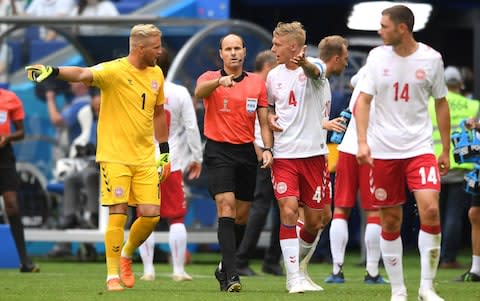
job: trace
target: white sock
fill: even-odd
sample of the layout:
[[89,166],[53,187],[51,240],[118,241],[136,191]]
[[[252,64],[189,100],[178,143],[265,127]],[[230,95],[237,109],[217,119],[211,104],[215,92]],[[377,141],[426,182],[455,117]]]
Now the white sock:
[[171,253],[172,258],[173,270],[173,274],[183,274],[184,272],[185,255],[187,242],[187,233],[185,225],[182,223],[176,223],[171,225],[170,224],[169,233],[169,245]]
[[330,246],[332,258],[333,266],[332,270],[333,274],[338,274],[343,266],[346,247],[349,237],[347,220],[340,218],[334,218],[331,223],[329,232],[330,240]]
[[308,243],[299,237],[299,262],[303,264],[306,270],[306,266],[309,262],[315,250],[322,232],[323,232],[323,229],[320,229],[315,239],[312,243]]
[[140,245],[139,250],[144,269],[144,274],[150,274],[155,275],[154,265],[153,264],[154,254],[154,250],[155,242],[154,233],[152,232],[144,242]]
[[380,246],[381,226],[377,224],[371,223],[367,223],[365,230],[365,236],[364,238],[366,250],[366,269],[369,274],[374,277],[378,275],[379,271],[378,266],[381,255]]
[[391,285],[392,295],[407,294],[407,292],[404,281],[403,268],[402,264],[403,248],[401,237],[400,236],[396,239],[391,241],[385,240],[382,236],[380,239],[380,246],[383,259],[386,271]]
[[303,227],[304,226],[304,222],[302,220],[298,219],[296,225],[296,231],[297,237],[300,237],[300,231]]
[[420,254],[421,269],[420,290],[431,289],[433,288],[433,279],[435,278],[437,271],[440,255],[441,234],[431,234],[424,231],[420,229],[418,239],[418,246]]
[[480,256],[477,256],[473,255],[472,258],[472,264],[470,272],[475,274],[480,275]]
[[299,275],[299,238],[290,238],[288,239],[281,239],[280,244],[284,261],[285,268],[287,275],[287,280],[294,276]]

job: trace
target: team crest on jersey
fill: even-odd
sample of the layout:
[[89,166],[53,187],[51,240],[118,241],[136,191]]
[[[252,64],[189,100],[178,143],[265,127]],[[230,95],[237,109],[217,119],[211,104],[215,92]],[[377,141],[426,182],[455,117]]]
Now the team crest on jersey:
[[5,111],[0,111],[0,124],[6,123],[7,119],[7,112]]
[[287,190],[287,184],[284,182],[280,182],[276,184],[276,189],[279,194],[282,194],[286,192]]
[[388,68],[384,68],[386,69],[383,69],[383,76],[385,76],[385,77],[390,75],[390,70]]
[[416,69],[415,75],[418,80],[421,80],[425,79],[426,73],[423,69],[418,69],[417,71]]
[[154,90],[158,90],[159,85],[157,81],[158,80],[152,80],[151,84],[151,88]]
[[114,194],[116,198],[120,198],[123,197],[124,193],[124,191],[122,187],[116,187],[114,190]]
[[247,113],[252,113],[256,111],[257,107],[258,99],[256,98],[247,98],[246,101],[246,107]]
[[299,73],[298,80],[301,82],[305,82],[307,80],[307,76],[303,73],[301,73],[300,75]]
[[387,198],[387,193],[385,189],[381,188],[377,188],[376,190],[375,188],[374,194],[375,198],[380,201],[385,201]]

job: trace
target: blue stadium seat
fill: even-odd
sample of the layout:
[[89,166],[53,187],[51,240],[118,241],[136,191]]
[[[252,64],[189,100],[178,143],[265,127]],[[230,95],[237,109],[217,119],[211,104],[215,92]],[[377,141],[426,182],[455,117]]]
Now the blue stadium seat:
[[11,58],[11,60],[9,68],[9,72],[12,73],[16,71],[25,65],[23,61],[23,43],[22,41],[12,40],[8,40],[7,43],[10,48]]
[[50,54],[67,46],[69,44],[65,41],[46,41],[40,40],[36,39],[38,40],[30,40],[29,62],[30,63],[34,62]]
[[120,14],[129,14],[137,10],[142,7],[147,3],[151,1],[141,0],[123,0],[114,3],[116,7]]

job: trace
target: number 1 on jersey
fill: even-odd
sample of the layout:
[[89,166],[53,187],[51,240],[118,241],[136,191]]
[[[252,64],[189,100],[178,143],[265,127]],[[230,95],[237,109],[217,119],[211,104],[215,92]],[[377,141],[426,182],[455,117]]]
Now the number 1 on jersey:
[[142,110],[146,109],[145,108],[146,94],[144,93],[143,92],[141,96],[142,98]]

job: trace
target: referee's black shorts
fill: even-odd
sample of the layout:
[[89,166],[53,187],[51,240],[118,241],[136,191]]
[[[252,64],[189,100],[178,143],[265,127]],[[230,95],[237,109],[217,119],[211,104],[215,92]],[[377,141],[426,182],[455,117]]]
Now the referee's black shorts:
[[11,191],[16,191],[18,187],[18,179],[16,171],[16,162],[14,153],[13,148],[11,144],[8,144],[0,149],[0,193]]
[[480,207],[480,195],[473,195],[471,201],[471,207]]
[[208,174],[208,189],[213,198],[217,193],[234,192],[236,199],[244,201],[252,201],[254,193],[256,180],[257,166],[258,162],[253,143],[243,144],[232,144],[223,142],[219,142],[207,139],[204,154],[204,162],[206,166]]

